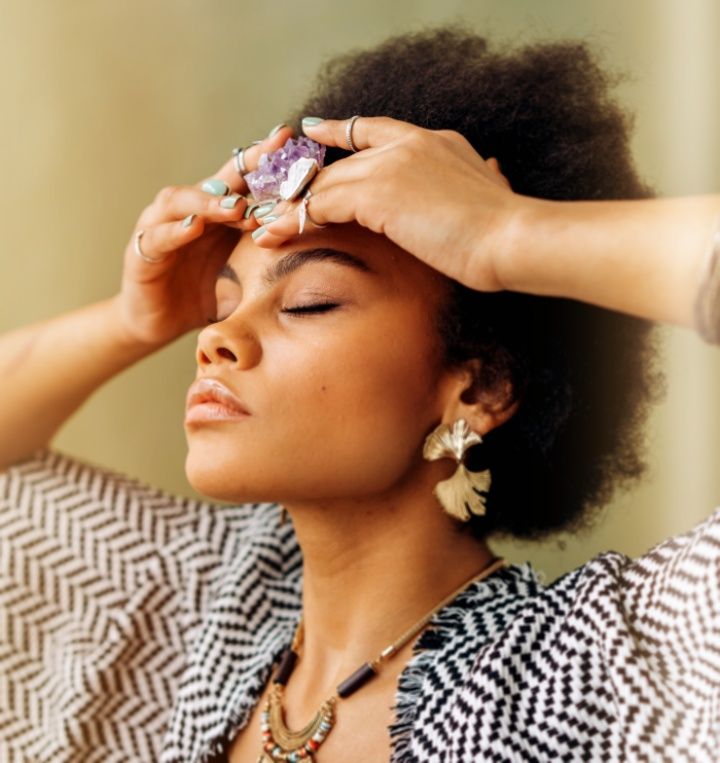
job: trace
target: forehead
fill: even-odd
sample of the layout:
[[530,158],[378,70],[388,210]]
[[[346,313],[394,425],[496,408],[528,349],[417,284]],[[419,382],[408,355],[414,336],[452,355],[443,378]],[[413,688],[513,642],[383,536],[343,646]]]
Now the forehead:
[[444,293],[448,279],[429,267],[382,235],[376,234],[356,224],[329,225],[326,229],[313,231],[290,240],[281,246],[271,249],[259,247],[248,233],[243,234],[231,255],[228,263],[241,279],[252,276],[260,270],[265,271],[286,254],[299,251],[322,248],[344,252],[363,262],[371,273],[388,286],[401,290],[417,290],[421,293]]

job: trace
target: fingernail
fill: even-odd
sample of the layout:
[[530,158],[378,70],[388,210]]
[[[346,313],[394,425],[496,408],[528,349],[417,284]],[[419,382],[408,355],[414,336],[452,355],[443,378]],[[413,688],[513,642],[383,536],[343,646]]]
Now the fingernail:
[[243,215],[244,219],[249,219],[250,215],[254,213],[255,210],[267,202],[255,202],[251,204],[249,203]]
[[253,210],[253,215],[258,219],[263,217],[269,214],[275,207],[277,203],[276,201],[271,201],[262,204]]
[[233,195],[227,196],[220,201],[220,207],[227,209],[231,209],[235,207],[237,203],[240,198],[240,194],[231,194]]
[[228,194],[229,190],[229,186],[224,181],[217,179],[211,179],[204,182],[201,187],[203,191],[218,196],[223,196]]
[[325,120],[319,117],[307,116],[302,118],[302,125],[303,129],[308,127],[312,127],[316,126]]
[[262,218],[262,223],[263,227],[268,225],[274,222],[279,219],[279,216],[271,215],[269,215]]
[[271,138],[276,135],[279,131],[285,127],[286,127],[286,123],[281,123],[272,128],[268,135],[268,138]]
[[184,218],[182,222],[182,226],[183,228],[187,228],[191,226],[193,222],[196,217],[196,214],[190,214]]
[[254,240],[260,237],[267,232],[267,229],[263,226],[262,226],[253,231],[251,235]]

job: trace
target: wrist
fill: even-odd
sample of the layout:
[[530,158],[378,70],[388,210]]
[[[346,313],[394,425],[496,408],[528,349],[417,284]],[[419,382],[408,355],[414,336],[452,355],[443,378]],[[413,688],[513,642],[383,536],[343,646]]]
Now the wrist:
[[101,303],[104,330],[109,342],[115,346],[120,357],[130,363],[137,361],[158,350],[165,344],[164,342],[148,341],[132,328],[132,322],[128,319],[121,295],[118,294]]
[[529,293],[546,293],[542,281],[542,269],[537,269],[539,242],[547,233],[555,207],[559,203],[530,197],[516,195],[505,216],[495,249],[494,263],[496,276],[503,289],[513,291]]

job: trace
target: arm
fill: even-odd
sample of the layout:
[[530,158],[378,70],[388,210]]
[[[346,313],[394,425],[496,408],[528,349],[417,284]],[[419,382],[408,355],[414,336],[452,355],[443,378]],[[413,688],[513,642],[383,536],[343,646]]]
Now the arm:
[[[494,158],[484,161],[464,138],[455,132],[428,130],[385,117],[362,117],[354,123],[353,142],[361,150],[323,170],[312,184],[312,199],[306,210],[315,224],[354,221],[385,236],[435,269],[473,289],[487,291],[509,290],[576,299],[653,320],[695,327],[694,303],[705,275],[715,227],[720,219],[720,195],[676,199],[586,202],[550,202],[514,194]],[[273,247],[298,234],[297,210],[281,204],[272,213],[279,216],[256,241],[260,246]],[[347,120],[326,120],[303,125],[312,138],[328,145],[345,148]]]
[[695,303],[720,219],[720,195],[709,195],[685,198],[630,201],[583,202],[550,202],[524,198],[519,199],[513,221],[508,226],[508,245],[497,259],[497,275],[506,289],[576,299],[652,320],[688,327],[695,327]]
[[[233,193],[234,205],[197,185],[164,188],[140,216],[135,231],[142,230],[141,251],[150,261],[137,257],[133,240],[126,247],[121,289],[115,297],[36,325],[22,328],[0,337],[0,377],[3,387],[0,397],[0,470],[29,456],[34,450],[46,446],[65,421],[98,387],[118,373],[192,329],[205,325],[215,311],[215,283],[217,275],[238,240],[239,231],[258,227],[256,219],[243,219],[247,201],[238,195],[248,190],[232,158],[213,176],[223,181]],[[290,128],[284,127],[244,153],[248,169],[254,168],[262,153],[278,148],[289,137]]]
[[61,316],[46,322],[22,328],[0,337],[0,377],[3,381],[3,393],[0,397],[0,466],[10,465],[48,443],[66,419],[103,383],[152,351],[154,347],[140,344],[125,332],[119,319],[118,299],[114,298]]

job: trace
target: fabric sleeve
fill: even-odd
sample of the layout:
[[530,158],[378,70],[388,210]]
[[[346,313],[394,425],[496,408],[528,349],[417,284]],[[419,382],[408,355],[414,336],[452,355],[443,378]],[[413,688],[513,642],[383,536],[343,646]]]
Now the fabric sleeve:
[[720,506],[712,515],[689,532],[665,541],[626,567],[623,574],[624,592],[623,601],[627,619],[653,673],[676,688],[677,694],[688,707],[705,708],[716,714],[715,723],[720,722]]
[[248,523],[249,507],[224,507],[172,496],[115,473],[85,464],[52,451],[44,451],[0,474],[0,759],[5,763],[51,760],[55,763],[153,761],[159,758],[162,741],[191,639],[200,622],[218,570],[233,551],[233,540]]
[[543,760],[672,761],[711,763],[720,760],[720,509],[688,533],[669,539],[635,561],[617,552],[605,552],[564,576],[527,601],[498,638],[481,648],[470,678],[451,710],[450,721],[443,726],[452,760]]

